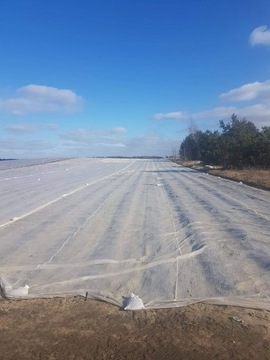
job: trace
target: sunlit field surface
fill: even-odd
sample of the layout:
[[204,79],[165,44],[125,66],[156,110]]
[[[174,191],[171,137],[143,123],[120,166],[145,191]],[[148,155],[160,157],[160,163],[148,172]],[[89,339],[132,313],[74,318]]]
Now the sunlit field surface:
[[0,269],[2,286],[7,296],[40,297],[62,296],[76,294],[97,298],[121,306],[132,293],[139,296],[146,308],[163,308],[179,306],[201,301],[217,304],[229,304],[270,309],[270,196],[268,192],[192,170],[165,160],[108,159],[78,158],[53,161],[4,161],[0,163]]

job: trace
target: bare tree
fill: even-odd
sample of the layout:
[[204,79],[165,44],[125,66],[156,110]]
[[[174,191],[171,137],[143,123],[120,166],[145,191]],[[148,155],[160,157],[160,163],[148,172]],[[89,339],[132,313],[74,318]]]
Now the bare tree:
[[173,159],[176,159],[177,158],[177,154],[178,152],[176,147],[174,145],[172,148],[172,155]]

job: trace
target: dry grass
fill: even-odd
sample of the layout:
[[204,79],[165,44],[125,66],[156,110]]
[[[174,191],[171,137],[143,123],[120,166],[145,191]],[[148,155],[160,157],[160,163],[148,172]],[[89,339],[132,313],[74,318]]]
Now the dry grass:
[[237,181],[240,181],[248,185],[251,185],[260,188],[268,190],[270,190],[270,170],[265,170],[255,169],[249,168],[251,169],[235,170],[216,170],[214,169],[209,171],[210,174],[230,179]]
[[270,169],[265,170],[253,168],[249,168],[240,170],[226,170],[219,166],[214,166],[212,169],[206,166],[204,166],[198,161],[188,161],[184,162],[176,161],[176,163],[196,170],[201,171],[207,172],[212,175],[218,176],[236,181],[259,188],[267,190],[270,190]]

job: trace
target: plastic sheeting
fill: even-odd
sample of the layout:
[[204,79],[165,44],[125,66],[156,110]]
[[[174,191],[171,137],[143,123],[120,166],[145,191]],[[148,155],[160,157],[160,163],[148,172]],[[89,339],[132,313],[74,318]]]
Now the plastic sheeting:
[[81,294],[104,300],[116,305],[125,307],[139,300],[144,308],[161,308],[181,306],[200,301],[270,309],[270,193],[227,180],[211,176],[163,160],[97,159],[72,159],[53,162],[33,163],[29,167],[26,162],[13,166],[5,162],[4,168],[0,169],[0,266],[2,293],[9,297],[48,297]]

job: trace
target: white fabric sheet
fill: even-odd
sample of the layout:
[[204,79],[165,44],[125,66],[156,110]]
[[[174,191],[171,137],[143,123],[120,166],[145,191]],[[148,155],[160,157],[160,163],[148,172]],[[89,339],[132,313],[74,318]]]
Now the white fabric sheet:
[[180,306],[200,301],[270,309],[270,193],[227,180],[222,179],[188,169],[164,160],[100,159],[83,158],[55,161],[25,162],[0,162],[0,265],[1,283],[7,294],[17,294],[16,289],[27,289],[24,294],[18,296],[31,297],[81,294],[104,300],[119,306],[133,293],[141,299],[145,308],[162,308]]

